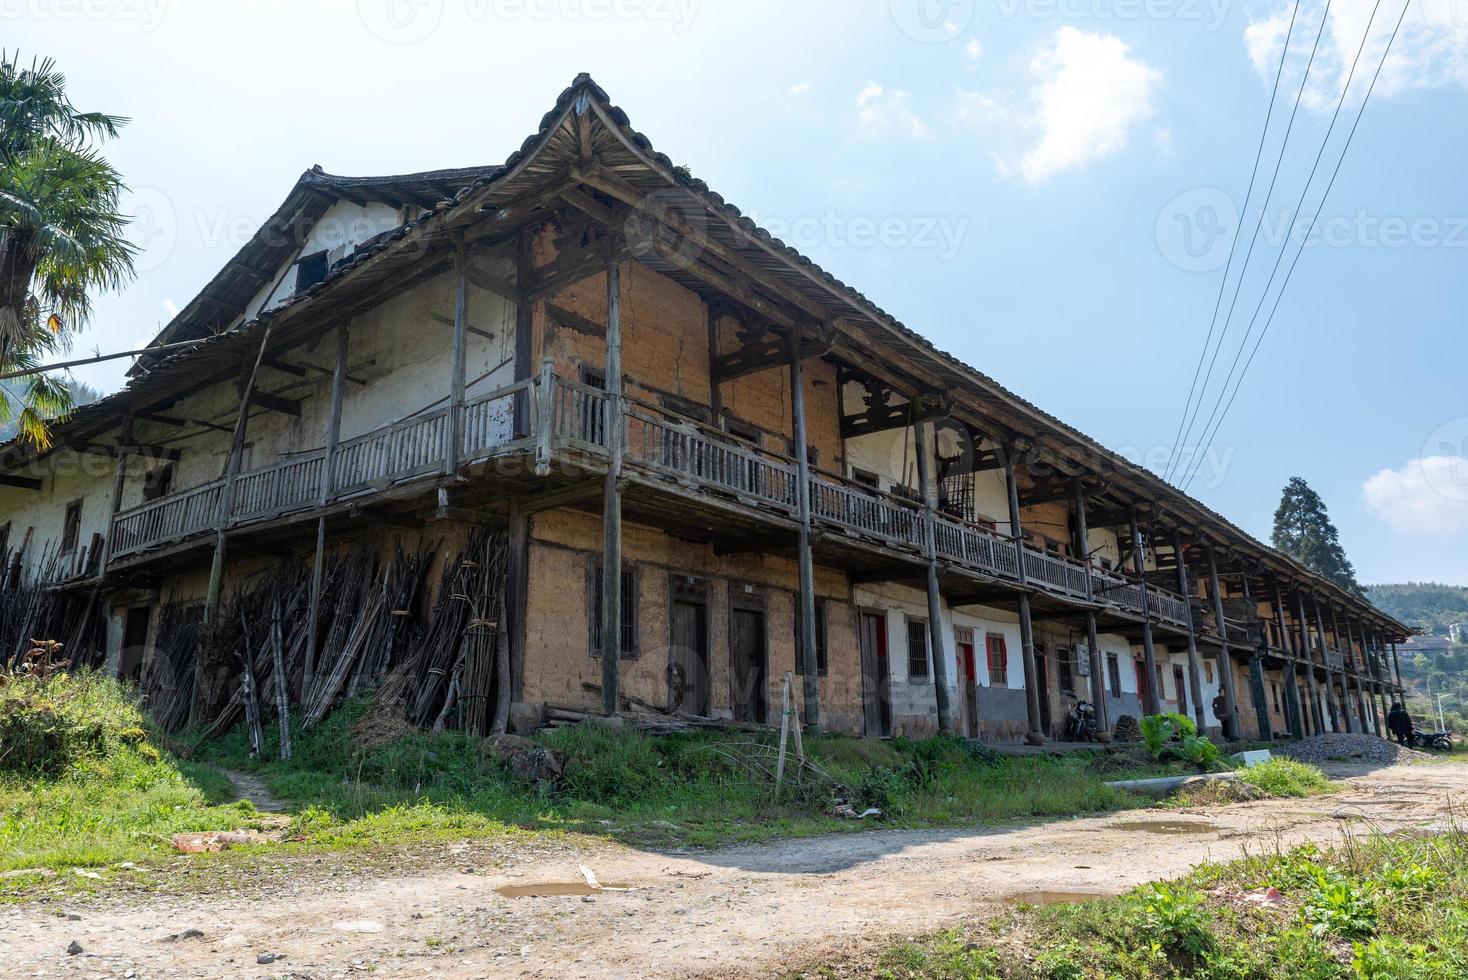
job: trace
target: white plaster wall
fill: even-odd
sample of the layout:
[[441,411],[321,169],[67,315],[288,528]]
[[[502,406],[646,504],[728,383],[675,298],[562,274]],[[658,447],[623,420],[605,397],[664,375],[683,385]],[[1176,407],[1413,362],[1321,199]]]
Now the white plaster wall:
[[378,202],[369,202],[364,206],[346,201],[337,201],[308,230],[303,248],[279,267],[270,281],[260,289],[245,307],[245,313],[236,323],[255,317],[263,310],[278,306],[295,292],[296,275],[295,264],[300,256],[326,250],[328,267],[347,255],[360,243],[399,226],[403,222],[399,210]]
[[73,559],[79,560],[83,550],[89,548],[93,533],[107,534],[116,461],[111,458],[62,449],[47,456],[23,475],[42,479],[42,490],[36,491],[14,488],[0,488],[0,526],[10,523],[8,548],[19,549],[28,530],[32,531],[23,572],[29,578],[35,576],[44,555],[59,548],[62,541],[67,505],[79,498],[82,502],[80,529]]

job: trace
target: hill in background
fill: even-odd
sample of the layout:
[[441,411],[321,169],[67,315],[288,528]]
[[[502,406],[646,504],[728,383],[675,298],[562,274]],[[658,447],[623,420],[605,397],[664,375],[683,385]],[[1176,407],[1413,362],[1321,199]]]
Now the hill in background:
[[1380,584],[1367,589],[1367,597],[1377,607],[1408,625],[1417,627],[1432,635],[1448,636],[1450,624],[1468,622],[1468,588],[1436,583]]

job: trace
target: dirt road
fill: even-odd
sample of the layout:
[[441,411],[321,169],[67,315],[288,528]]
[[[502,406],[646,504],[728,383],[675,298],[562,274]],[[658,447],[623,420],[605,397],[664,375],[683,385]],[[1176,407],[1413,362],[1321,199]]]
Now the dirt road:
[[[651,853],[602,843],[457,845],[367,873],[335,866],[341,856],[300,857],[230,891],[105,899],[61,910],[28,904],[0,909],[0,976],[231,977],[335,977],[370,971],[379,975],[453,977],[508,976],[555,977],[771,975],[812,950],[931,930],[962,914],[1040,891],[1113,893],[1149,879],[1178,875],[1199,862],[1310,840],[1326,844],[1338,841],[1343,829],[1425,827],[1445,824],[1450,800],[1468,801],[1468,766],[1436,765],[1357,770],[1345,792],[1306,801],[1270,801],[1180,812],[1138,811],[1019,827],[925,831],[875,831],[690,854]],[[510,898],[496,889],[551,890],[546,885],[583,882],[583,864],[605,885],[626,884],[633,890]]]

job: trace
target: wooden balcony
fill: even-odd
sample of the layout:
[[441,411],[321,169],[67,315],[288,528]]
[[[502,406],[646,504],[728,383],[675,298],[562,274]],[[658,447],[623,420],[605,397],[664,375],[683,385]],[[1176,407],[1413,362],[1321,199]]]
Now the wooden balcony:
[[[342,442],[330,461],[323,450],[298,455],[237,477],[224,527],[234,529],[294,515],[309,516],[324,506],[445,475],[452,427],[448,408],[439,408]],[[649,403],[623,397],[624,473],[655,491],[664,488],[788,522],[797,520],[798,469],[795,461]],[[544,475],[563,462],[605,461],[608,427],[607,394],[589,386],[546,374],[471,399],[462,408],[458,462],[466,468],[496,457],[523,455]],[[1145,594],[1136,581],[1054,553],[1026,548],[989,528],[934,513],[934,547],[943,566],[1066,600],[1186,628],[1189,612],[1183,598],[1149,584]],[[923,505],[822,472],[811,475],[812,524],[840,540],[921,560],[927,556]],[[113,560],[142,556],[148,550],[203,536],[215,530],[225,495],[222,481],[215,481],[119,512],[112,521]],[[330,492],[321,482],[330,471]]]

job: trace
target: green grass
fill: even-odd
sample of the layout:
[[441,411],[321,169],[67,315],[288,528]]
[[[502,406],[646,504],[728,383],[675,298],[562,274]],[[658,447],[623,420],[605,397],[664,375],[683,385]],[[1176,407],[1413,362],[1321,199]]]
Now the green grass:
[[1262,763],[1240,769],[1237,777],[1270,797],[1279,798],[1302,798],[1325,792],[1330,788],[1330,782],[1318,768],[1284,757],[1276,757]]
[[[1221,865],[1207,865],[1179,881],[1148,884],[1119,897],[1040,909],[1023,907],[985,922],[969,922],[848,962],[819,964],[791,976],[871,976],[911,980],[1136,980],[1178,977],[1237,980],[1289,977],[1305,980],[1449,980],[1468,977],[1468,834],[1456,829],[1434,837],[1368,836],[1326,853],[1310,846]],[[1247,899],[1276,888],[1279,900],[1261,904]]]
[[[45,679],[0,677],[0,872],[18,869],[88,867],[140,860],[171,852],[166,837],[180,831],[232,828],[250,825],[256,816],[250,804],[221,805],[233,795],[228,779],[207,767],[180,761],[160,749],[134,699],[114,682],[89,673]],[[8,878],[6,885],[26,882],[26,878]]]

